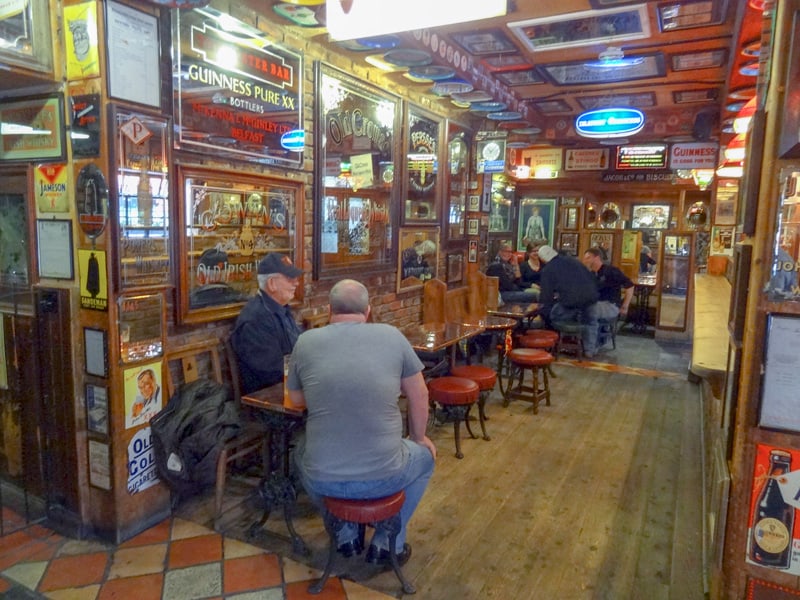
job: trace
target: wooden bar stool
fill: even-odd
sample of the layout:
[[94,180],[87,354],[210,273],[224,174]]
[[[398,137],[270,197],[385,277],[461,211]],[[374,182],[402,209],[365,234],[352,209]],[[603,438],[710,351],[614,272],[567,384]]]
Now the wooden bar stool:
[[[518,346],[524,348],[542,349],[552,354],[556,358],[556,352],[560,338],[559,333],[555,331],[543,329],[537,329],[533,330],[529,330],[523,335],[519,337]],[[548,365],[547,369],[550,377],[557,377],[552,369],[552,365]]]
[[332,572],[337,552],[337,544],[336,531],[340,529],[343,522],[355,523],[362,527],[368,525],[376,529],[381,529],[387,532],[389,540],[389,549],[392,568],[400,581],[405,594],[415,594],[415,588],[405,577],[401,569],[395,546],[397,536],[401,529],[400,511],[405,500],[405,493],[401,490],[392,495],[381,498],[360,500],[325,497],[323,499],[327,512],[324,519],[325,528],[329,535],[329,552],[326,566],[321,578],[308,587],[309,594],[320,594]]
[[445,420],[453,420],[456,451],[456,457],[460,459],[464,457],[460,447],[460,426],[462,421],[467,421],[471,407],[479,399],[479,385],[472,380],[460,377],[444,376],[432,380],[428,383],[430,400],[441,405]]
[[[485,414],[485,405],[487,397],[494,387],[497,380],[497,375],[496,371],[488,367],[480,365],[460,365],[452,368],[450,372],[450,376],[465,378],[473,381],[478,385],[479,389],[478,410],[479,408],[479,420],[484,440],[489,441],[490,439],[486,431],[485,422],[488,418]],[[466,422],[467,429],[473,438],[478,437],[473,434],[468,419]]]
[[532,329],[527,331],[519,337],[519,347],[541,349],[551,352],[557,347],[559,340],[559,333],[555,331],[544,329]]
[[584,326],[580,323],[576,322],[557,322],[553,325],[559,333],[560,338],[558,343],[557,352],[574,352],[578,358],[582,358],[584,354],[583,339],[583,330]]
[[[511,399],[519,399],[533,403],[533,414],[538,414],[538,405],[541,399],[545,399],[546,405],[550,407],[550,394],[548,374],[547,369],[554,359],[553,355],[541,349],[519,348],[513,350],[508,354],[508,358],[515,367],[519,369],[520,373],[517,388],[510,385],[505,395],[503,405],[507,407]],[[531,386],[524,386],[525,370],[531,370],[533,381]],[[541,370],[543,387],[539,389],[539,374]]]

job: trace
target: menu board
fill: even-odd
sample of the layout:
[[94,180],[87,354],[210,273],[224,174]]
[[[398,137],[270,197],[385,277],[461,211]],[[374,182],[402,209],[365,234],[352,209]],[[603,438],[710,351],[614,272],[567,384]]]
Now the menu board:
[[620,146],[618,149],[615,168],[618,170],[647,169],[662,169],[666,168],[667,162],[667,146],[662,144],[656,144],[654,145]]

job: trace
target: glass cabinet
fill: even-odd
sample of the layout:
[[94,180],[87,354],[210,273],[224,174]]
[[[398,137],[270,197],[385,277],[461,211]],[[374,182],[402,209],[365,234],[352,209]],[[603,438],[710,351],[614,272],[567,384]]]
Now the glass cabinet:
[[687,319],[688,295],[692,273],[692,252],[693,244],[692,235],[664,235],[663,240],[661,266],[659,270],[660,302],[658,317],[658,328],[684,331],[686,327]]

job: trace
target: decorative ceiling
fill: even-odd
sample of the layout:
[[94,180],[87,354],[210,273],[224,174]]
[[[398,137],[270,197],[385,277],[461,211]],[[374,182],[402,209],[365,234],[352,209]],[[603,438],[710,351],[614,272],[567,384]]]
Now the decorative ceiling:
[[338,42],[330,40],[325,27],[325,6],[322,0],[287,0],[271,3],[276,20],[293,32],[380,73],[397,83],[429,98],[431,105],[443,104],[483,130],[502,128],[514,131],[516,137],[534,143],[573,145],[584,142],[574,131],[574,119],[585,110],[619,106],[638,108],[645,114],[646,124],[635,140],[717,140],[734,114],[756,91],[761,35],[761,11],[740,0],[685,0],[681,2],[634,2],[619,0],[510,0],[506,16],[430,29]]

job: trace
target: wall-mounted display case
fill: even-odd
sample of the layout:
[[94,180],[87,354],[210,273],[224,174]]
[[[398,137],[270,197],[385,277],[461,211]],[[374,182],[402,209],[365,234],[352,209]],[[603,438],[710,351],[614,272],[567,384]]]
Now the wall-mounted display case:
[[180,230],[178,247],[180,282],[178,287],[179,317],[182,322],[200,322],[235,316],[243,305],[257,290],[257,266],[266,253],[275,252],[287,255],[296,265],[302,265],[296,230],[297,207],[303,195],[303,185],[296,182],[242,175],[237,173],[184,168],[178,170],[179,194],[179,224]]
[[133,113],[112,106],[110,117],[115,135],[113,154],[116,165],[116,198],[114,226],[117,232],[116,271],[119,285],[122,289],[151,286],[167,286],[173,284],[173,271],[171,257],[171,218],[170,188],[172,181],[170,170],[171,120],[142,113]]
[[334,277],[359,271],[366,272],[384,269],[395,261],[393,254],[392,225],[395,221],[396,191],[403,186],[396,186],[395,158],[398,154],[398,134],[400,127],[400,103],[398,99],[322,63],[318,63],[316,71],[317,99],[315,181],[316,216],[314,220],[314,277]]
[[661,329],[682,331],[686,329],[689,292],[692,279],[692,260],[693,240],[692,235],[664,235],[661,260],[661,265],[659,269],[659,283],[660,295],[657,328]]
[[505,175],[500,174],[488,175],[484,175],[484,189],[488,185],[490,189],[490,206],[489,225],[488,229],[489,233],[506,233],[510,234],[512,230],[513,208],[515,188],[512,182],[507,179]]
[[[467,210],[480,211],[480,206],[468,207],[467,202],[469,182],[469,173],[471,138],[469,131],[456,123],[448,121],[447,164],[447,195],[446,214],[447,238],[449,242],[462,242],[466,239],[465,232],[465,219]],[[472,194],[475,204],[479,204],[479,196]]]
[[439,175],[440,154],[443,125],[441,119],[413,106],[407,110],[407,125],[404,129],[407,133],[405,142],[406,154],[406,189],[403,214],[403,222],[407,224],[414,223],[431,225],[439,222],[440,209],[438,200],[441,196],[440,189],[443,180]]

